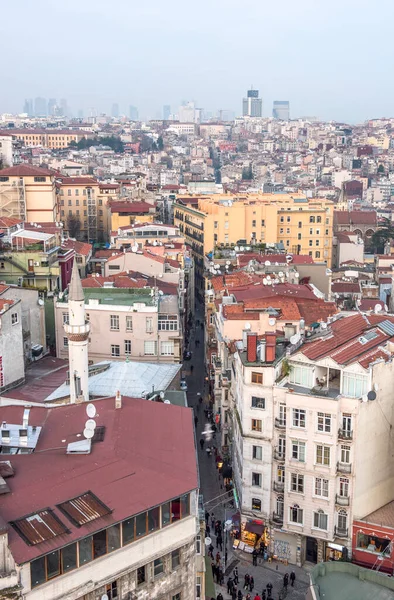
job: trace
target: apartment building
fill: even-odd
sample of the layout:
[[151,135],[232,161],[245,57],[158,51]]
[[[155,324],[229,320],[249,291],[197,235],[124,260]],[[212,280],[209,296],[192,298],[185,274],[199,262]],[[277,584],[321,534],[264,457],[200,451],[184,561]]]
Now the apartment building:
[[[99,288],[84,287],[86,317],[90,324],[89,345],[89,358],[92,364],[105,360],[137,360],[143,362],[178,363],[182,361],[183,343],[183,331],[177,296],[160,293],[156,288],[115,288],[110,282]],[[55,303],[56,352],[59,358],[68,358],[68,339],[65,335],[63,326],[69,319],[68,294],[63,294]]]
[[46,169],[40,168],[25,164],[19,165],[2,170],[0,176],[0,216],[20,219],[21,221],[36,222],[56,222],[58,218],[57,193],[54,172]]
[[16,386],[23,382],[25,377],[25,364],[24,347],[22,325],[22,310],[21,301],[16,298],[6,297],[2,295],[0,299],[0,394]]
[[327,266],[331,266],[333,205],[332,201],[323,199],[309,199],[301,194],[267,194],[259,193],[240,196],[217,194],[199,198],[197,205],[191,202],[189,197],[184,198],[179,195],[174,207],[174,224],[178,227],[193,251],[200,276],[203,277],[203,260],[206,253],[218,251],[222,248],[233,248],[240,246],[255,246],[268,244],[281,244],[285,251],[292,254],[307,254],[317,260],[326,262]]
[[24,128],[22,129],[12,129],[12,133],[16,139],[21,140],[25,146],[42,146],[51,149],[63,149],[68,147],[72,141],[77,143],[82,139],[92,137],[94,137],[94,135],[84,131],[72,130],[38,129],[40,128],[30,129]]
[[392,317],[374,315],[367,317],[358,314],[345,317],[341,315],[329,324],[324,323],[310,338],[291,339],[289,344],[272,332],[267,332],[258,345],[256,334],[250,333],[246,346],[238,345],[232,370],[231,391],[234,402],[232,423],[234,480],[240,501],[243,524],[255,516],[265,520],[272,551],[280,557],[297,564],[352,557],[352,522],[376,510],[393,499],[394,471],[391,456],[393,449],[391,430],[393,423],[391,395],[394,373],[392,358],[394,325]]
[[138,250],[142,250],[146,247],[151,247],[155,253],[160,252],[164,245],[182,244],[183,249],[185,239],[177,227],[158,223],[142,222],[144,223],[137,223],[120,227],[111,233],[111,242],[117,248],[124,247],[129,248],[135,246]]
[[2,516],[0,593],[6,597],[21,594],[27,600],[54,600],[66,597],[70,600],[124,599],[145,600],[159,597],[168,600],[192,600],[203,595],[204,572],[197,572],[197,553],[203,554],[199,531],[196,457],[192,411],[188,408],[140,399],[118,396],[97,400],[89,409],[89,414],[94,414],[97,424],[89,435],[82,435],[87,417],[87,403],[71,404],[50,408],[11,405],[2,407],[1,452],[8,460],[1,462],[2,492],[0,503]]
[[118,230],[119,228],[137,224],[149,223],[154,221],[156,216],[156,209],[155,205],[142,201],[115,200],[108,203],[107,210],[109,211],[108,220],[110,224],[110,231],[113,232]]
[[69,232],[73,238],[75,233],[70,226],[70,218],[73,217],[79,222],[79,230],[78,235],[81,239],[92,240],[97,240],[99,233],[102,237],[106,231],[104,219],[104,214],[106,211],[102,197],[100,197],[100,188],[98,182],[94,178],[86,177],[65,177],[56,179],[59,191],[60,217],[64,224],[65,230]]

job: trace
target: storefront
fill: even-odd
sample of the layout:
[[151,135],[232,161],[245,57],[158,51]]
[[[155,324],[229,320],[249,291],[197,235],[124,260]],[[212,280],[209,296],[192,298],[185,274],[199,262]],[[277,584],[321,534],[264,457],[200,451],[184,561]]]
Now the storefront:
[[327,542],[326,546],[325,555],[325,561],[334,561],[347,560],[348,552],[346,547],[335,543]]
[[234,540],[234,547],[249,553],[252,553],[254,549],[258,550],[263,549],[269,545],[269,533],[265,525],[263,520],[248,520],[241,522],[240,535],[240,540]]
[[389,526],[372,524],[362,521],[353,521],[353,527],[352,550],[352,561],[363,567],[377,569],[379,566],[379,571],[393,575],[394,557],[394,523]]

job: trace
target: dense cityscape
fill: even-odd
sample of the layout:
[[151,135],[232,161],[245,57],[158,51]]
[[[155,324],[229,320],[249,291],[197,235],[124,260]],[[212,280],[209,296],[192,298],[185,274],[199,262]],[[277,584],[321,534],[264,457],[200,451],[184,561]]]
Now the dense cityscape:
[[132,99],[126,104],[115,83],[105,111],[98,95],[97,108],[47,91],[23,94],[17,111],[0,113],[0,600],[342,600],[394,600],[394,117],[378,117],[359,122],[342,122],[293,113],[293,100],[266,101],[258,85],[239,90],[238,108],[205,109],[193,99],[164,104],[158,113]]

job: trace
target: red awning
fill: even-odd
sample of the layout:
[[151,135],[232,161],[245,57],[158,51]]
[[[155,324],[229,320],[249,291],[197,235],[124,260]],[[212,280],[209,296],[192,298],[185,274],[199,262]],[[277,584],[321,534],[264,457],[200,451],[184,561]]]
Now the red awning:
[[259,536],[261,536],[264,532],[265,527],[263,522],[262,521],[258,522],[252,521],[248,521],[245,526],[245,530],[250,533],[253,533]]

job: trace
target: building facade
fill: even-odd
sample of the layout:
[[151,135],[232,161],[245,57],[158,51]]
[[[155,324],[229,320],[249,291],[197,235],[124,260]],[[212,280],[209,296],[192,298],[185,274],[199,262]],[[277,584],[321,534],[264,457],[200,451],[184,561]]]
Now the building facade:
[[25,164],[20,165],[8,168],[2,170],[0,176],[0,216],[14,218],[18,218],[22,221],[35,222],[56,222],[58,218],[57,191],[55,181],[54,173],[51,171]]

